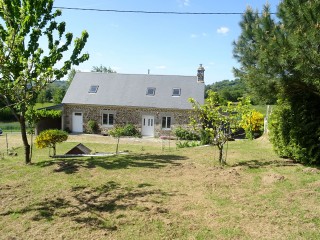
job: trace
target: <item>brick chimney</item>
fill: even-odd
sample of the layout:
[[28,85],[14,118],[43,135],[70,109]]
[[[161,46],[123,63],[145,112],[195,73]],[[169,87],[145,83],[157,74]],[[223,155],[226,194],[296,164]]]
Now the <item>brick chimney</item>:
[[197,82],[202,83],[204,83],[204,72],[205,70],[203,66],[202,65],[201,63],[197,71]]

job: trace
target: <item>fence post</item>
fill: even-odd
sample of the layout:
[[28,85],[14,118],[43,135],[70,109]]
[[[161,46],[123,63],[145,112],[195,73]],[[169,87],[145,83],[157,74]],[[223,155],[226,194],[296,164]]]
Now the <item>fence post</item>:
[[7,155],[9,155],[8,141],[8,137],[7,136],[8,134],[6,132],[6,145],[7,151]]

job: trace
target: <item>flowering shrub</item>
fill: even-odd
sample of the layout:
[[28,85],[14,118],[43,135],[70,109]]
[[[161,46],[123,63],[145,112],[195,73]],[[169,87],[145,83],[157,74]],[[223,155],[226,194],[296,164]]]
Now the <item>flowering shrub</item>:
[[254,137],[254,133],[262,134],[264,123],[264,119],[263,114],[255,110],[252,110],[247,113],[243,115],[242,114],[242,119],[240,123],[240,127],[241,127],[245,130],[246,136],[249,139],[253,139]]
[[53,156],[57,155],[56,154],[56,144],[67,140],[68,138],[68,133],[64,131],[55,129],[51,129],[43,131],[36,137],[35,143],[36,147],[41,149],[44,148],[49,147],[53,149]]

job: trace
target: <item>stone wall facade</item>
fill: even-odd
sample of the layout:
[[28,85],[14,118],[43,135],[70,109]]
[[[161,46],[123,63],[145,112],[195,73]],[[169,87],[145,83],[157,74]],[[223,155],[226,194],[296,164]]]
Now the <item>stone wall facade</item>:
[[[101,133],[107,133],[111,127],[102,124],[102,117],[103,113],[109,112],[114,114],[114,125],[112,126],[129,124],[130,123],[135,125],[139,129],[140,133],[142,129],[142,116],[145,115],[154,116],[154,133],[155,137],[172,135],[175,128],[180,126],[185,127],[190,123],[189,118],[191,113],[192,115],[192,110],[170,109],[149,108],[133,107],[120,107],[110,106],[88,105],[77,105],[65,104],[62,119],[62,128],[66,130],[72,130],[72,118],[74,112],[81,112],[83,117],[83,128],[85,132],[87,122],[90,120],[96,121],[100,127]],[[171,117],[171,130],[162,130],[162,117]]]

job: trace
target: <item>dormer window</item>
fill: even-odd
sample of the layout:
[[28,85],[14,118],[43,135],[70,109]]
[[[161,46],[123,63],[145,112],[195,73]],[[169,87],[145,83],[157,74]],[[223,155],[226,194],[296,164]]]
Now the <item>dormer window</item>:
[[150,96],[154,96],[155,94],[156,88],[148,87],[146,93],[146,95]]
[[181,88],[173,88],[172,92],[172,96],[180,96],[181,94]]
[[89,89],[88,93],[97,93],[99,86],[100,85],[91,85]]

